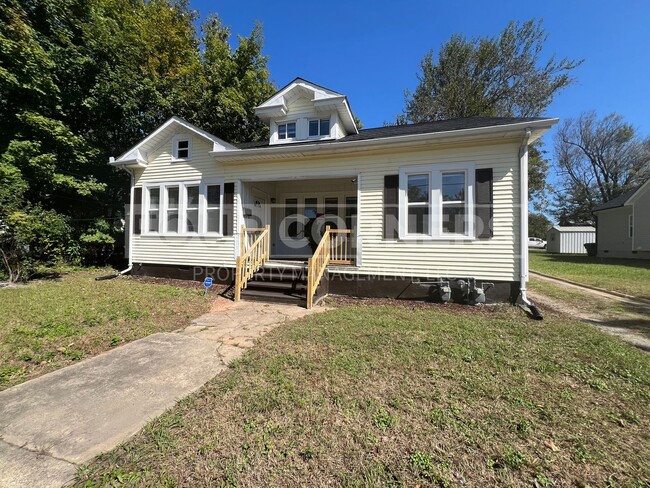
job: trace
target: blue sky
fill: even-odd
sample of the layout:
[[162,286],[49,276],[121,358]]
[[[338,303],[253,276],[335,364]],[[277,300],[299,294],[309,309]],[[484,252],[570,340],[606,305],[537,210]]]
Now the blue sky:
[[266,52],[272,79],[279,87],[299,76],[348,95],[353,110],[367,128],[381,125],[402,111],[404,104],[404,89],[415,89],[419,62],[429,49],[436,49],[454,33],[462,33],[469,37],[495,35],[511,20],[524,20],[534,17],[543,19],[545,31],[549,34],[545,54],[585,60],[583,65],[574,71],[578,83],[562,91],[545,115],[563,118],[573,117],[586,110],[596,110],[601,116],[613,111],[620,113],[644,135],[650,134],[650,1],[548,1],[544,2],[498,1],[404,1],[323,2],[229,1],[190,0],[190,5],[204,17],[210,12],[217,12],[225,24],[232,28],[234,46],[237,42],[236,34],[249,34],[256,19],[263,23]]

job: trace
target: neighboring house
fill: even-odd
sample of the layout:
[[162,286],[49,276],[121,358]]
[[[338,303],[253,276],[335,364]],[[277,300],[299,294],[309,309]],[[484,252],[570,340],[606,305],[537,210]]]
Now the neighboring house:
[[527,213],[527,180],[528,146],[558,121],[550,118],[472,118],[358,130],[346,96],[297,77],[255,110],[270,127],[269,140],[239,144],[229,143],[175,116],[110,164],[131,172],[132,180],[128,260],[135,274],[201,279],[208,273],[217,281],[242,287],[259,267],[268,274],[257,274],[249,288],[264,278],[269,296],[275,288],[290,296],[270,270],[290,273],[293,289],[365,296],[425,296],[438,293],[444,300],[447,281],[456,299],[481,301],[483,289],[488,300],[516,299],[527,278]]
[[592,243],[596,243],[596,228],[589,226],[562,226],[556,225],[547,231],[546,241],[547,239],[547,252],[556,253],[587,254],[584,244]]
[[597,236],[597,256],[602,257],[650,259],[650,179],[644,183],[628,191],[595,209]]

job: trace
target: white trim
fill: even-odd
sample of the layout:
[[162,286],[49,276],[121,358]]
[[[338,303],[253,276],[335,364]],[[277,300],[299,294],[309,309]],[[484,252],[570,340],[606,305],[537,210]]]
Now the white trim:
[[141,141],[120,155],[117,159],[113,158],[109,158],[109,164],[113,166],[136,167],[147,167],[147,159],[144,150],[148,148],[150,142],[151,142],[164,131],[173,125],[178,125],[188,132],[193,133],[206,140],[212,142],[213,146],[213,152],[240,151],[235,146],[199,128],[177,116],[173,116],[155,130]]
[[645,190],[646,188],[650,187],[650,178],[642,184],[624,203],[624,206],[632,205],[640,196]]
[[268,160],[273,158],[284,159],[290,157],[301,158],[306,155],[317,154],[322,155],[326,154],[349,153],[364,151],[375,149],[380,150],[388,146],[399,148],[416,145],[428,146],[429,143],[436,141],[495,141],[495,134],[500,134],[502,138],[511,137],[519,141],[522,129],[530,128],[534,131],[531,137],[531,143],[542,135],[560,120],[556,118],[536,121],[468,129],[420,134],[415,134],[369,139],[349,141],[334,141],[330,143],[296,144],[273,144],[259,148],[244,149],[236,151],[209,152],[218,161],[224,163],[234,163],[260,159]]
[[[433,163],[428,165],[404,166],[399,168],[399,188],[398,192],[399,210],[399,240],[418,240],[422,241],[431,240],[453,241],[458,240],[476,240],[476,232],[474,218],[474,200],[473,196],[475,183],[475,162],[459,162],[457,163],[437,164]],[[467,234],[452,234],[443,232],[443,208],[441,191],[442,187],[442,174],[452,172],[465,172],[465,201]],[[407,189],[408,175],[427,174],[429,179],[429,200],[426,205],[429,209],[429,234],[408,234],[408,208]]]
[[[171,151],[171,158],[172,162],[186,162],[192,160],[192,138],[191,134],[180,133],[172,137],[171,142],[172,146]],[[188,145],[187,149],[188,153],[188,156],[183,158],[178,157],[178,153],[179,149],[178,144],[182,141],[187,141]]]
[[[143,191],[142,225],[141,234],[145,236],[160,236],[169,237],[173,236],[192,237],[223,237],[223,218],[224,180],[220,178],[206,178],[202,180],[191,180],[155,182],[147,182],[142,185]],[[208,185],[220,185],[219,210],[219,232],[207,232],[207,189]],[[188,232],[186,228],[187,186],[199,186],[198,227],[198,232]],[[171,187],[179,187],[178,222],[177,231],[171,231],[167,228],[168,200],[167,190]],[[159,215],[158,232],[149,231],[149,193],[151,188],[158,188],[160,192],[158,213]]]

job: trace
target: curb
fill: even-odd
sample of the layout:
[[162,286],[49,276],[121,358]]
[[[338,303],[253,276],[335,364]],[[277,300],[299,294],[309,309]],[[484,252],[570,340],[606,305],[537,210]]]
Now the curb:
[[536,275],[547,278],[562,282],[576,286],[589,289],[603,293],[630,300],[641,302],[646,304],[650,304],[650,300],[643,298],[630,295],[619,292],[608,290],[593,286],[549,275],[535,271],[529,269],[529,274]]

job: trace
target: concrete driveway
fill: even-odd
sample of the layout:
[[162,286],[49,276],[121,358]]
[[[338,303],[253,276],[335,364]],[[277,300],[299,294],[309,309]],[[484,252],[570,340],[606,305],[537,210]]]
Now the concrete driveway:
[[198,318],[192,325],[177,333],[158,333],[114,349],[108,352],[0,392],[0,487],[59,487],[74,479],[77,467],[100,453],[113,448],[140,430],[146,423],[174,405],[176,401],[194,391],[227,367],[227,363],[252,346],[257,338],[283,323],[312,312],[294,305],[245,302],[233,303],[219,297],[210,313]]

